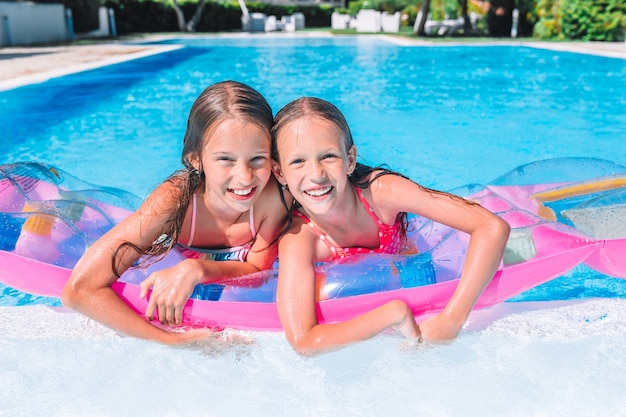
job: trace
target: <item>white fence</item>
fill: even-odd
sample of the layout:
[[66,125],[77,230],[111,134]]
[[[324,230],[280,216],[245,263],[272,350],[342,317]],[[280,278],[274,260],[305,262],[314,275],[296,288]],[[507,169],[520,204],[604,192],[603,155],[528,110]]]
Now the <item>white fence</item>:
[[[62,4],[37,4],[30,2],[0,2],[0,46],[8,46],[59,43],[70,41],[74,39],[74,31],[71,10],[66,10]],[[80,35],[81,38],[88,37],[103,37],[116,35],[113,11],[105,8],[100,8],[99,13],[100,26],[98,30]]]

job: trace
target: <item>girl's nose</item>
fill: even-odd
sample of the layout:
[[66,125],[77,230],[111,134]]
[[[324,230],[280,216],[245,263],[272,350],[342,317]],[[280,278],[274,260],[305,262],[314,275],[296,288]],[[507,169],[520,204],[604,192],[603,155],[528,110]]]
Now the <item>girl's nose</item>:
[[244,162],[239,162],[237,169],[237,180],[244,185],[248,185],[252,181],[253,177],[253,169],[248,163]]
[[316,179],[325,178],[326,174],[323,165],[318,161],[313,161],[309,166],[309,174],[310,178],[315,180]]

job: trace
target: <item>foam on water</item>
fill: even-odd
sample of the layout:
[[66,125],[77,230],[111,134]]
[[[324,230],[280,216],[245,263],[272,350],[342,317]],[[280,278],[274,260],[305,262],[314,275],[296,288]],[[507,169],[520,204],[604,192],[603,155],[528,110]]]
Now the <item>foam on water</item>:
[[282,334],[228,331],[201,345],[173,348],[121,336],[73,312],[44,306],[0,307],[0,393],[0,416],[66,416],[70,415],[117,416],[157,415],[162,416],[375,416],[387,415],[460,416],[492,415],[505,416],[614,416],[626,414],[626,400],[622,394],[626,376],[623,348],[626,342],[626,299],[595,299],[571,302],[507,303],[473,314],[460,338],[450,345],[413,344],[392,333],[317,358],[302,358],[291,351]]

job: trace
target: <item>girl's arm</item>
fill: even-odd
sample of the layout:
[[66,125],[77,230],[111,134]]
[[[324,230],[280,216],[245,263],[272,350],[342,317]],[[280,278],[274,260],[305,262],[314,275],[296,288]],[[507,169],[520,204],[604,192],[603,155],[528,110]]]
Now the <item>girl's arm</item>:
[[420,335],[420,331],[408,306],[403,301],[391,301],[367,313],[345,322],[333,324],[318,324],[315,302],[315,273],[313,265],[316,258],[315,249],[320,240],[300,224],[295,225],[290,232],[280,239],[279,250],[281,255],[276,299],[279,316],[288,340],[294,350],[303,355],[312,355],[332,350],[352,342],[368,339],[390,327],[396,327],[408,337],[417,339]]
[[420,328],[424,337],[433,340],[450,340],[456,337],[464,324],[477,300],[496,272],[502,257],[509,234],[510,227],[504,220],[477,204],[472,204],[462,199],[443,193],[439,193],[424,189],[411,181],[395,175],[384,175],[371,185],[372,198],[375,206],[380,210],[381,220],[390,224],[399,211],[417,214],[470,234],[470,239],[465,262],[460,280],[454,293],[442,312],[420,323]]
[[[204,338],[210,334],[210,330],[199,330],[182,333],[174,333],[163,330],[153,325],[144,319],[133,310],[112,290],[111,286],[117,279],[112,270],[112,259],[115,249],[125,242],[130,242],[144,249],[150,246],[163,229],[164,224],[176,203],[176,190],[173,184],[166,182],[158,187],[146,200],[138,210],[113,228],[91,246],[77,264],[63,290],[61,297],[63,304],[123,334],[140,338],[153,340],[168,344],[186,343],[195,339]],[[125,247],[119,251],[117,263],[120,274],[124,271],[140,256],[136,251]]]

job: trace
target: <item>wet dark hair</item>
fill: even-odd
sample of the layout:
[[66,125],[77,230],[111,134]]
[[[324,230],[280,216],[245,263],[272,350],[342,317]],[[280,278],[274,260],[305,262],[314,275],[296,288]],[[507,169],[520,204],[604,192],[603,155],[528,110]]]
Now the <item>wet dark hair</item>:
[[[352,134],[346,119],[340,110],[333,104],[323,99],[312,97],[302,97],[287,104],[276,114],[271,132],[271,158],[279,162],[279,155],[277,141],[278,135],[281,130],[296,120],[308,116],[315,116],[333,123],[342,134],[346,153],[350,150],[354,143]],[[387,165],[371,166],[357,162],[355,169],[348,177],[351,184],[362,189],[368,188],[374,181],[384,175],[396,175],[413,182],[425,191],[467,201],[461,198],[448,193],[428,188],[416,183],[409,178],[397,172],[391,170]],[[407,239],[406,234],[409,229],[408,217],[406,212],[400,212],[397,217],[401,222],[401,229],[400,233],[403,240]]]
[[180,195],[176,197],[178,201],[177,207],[166,223],[161,235],[154,242],[150,247],[144,250],[129,242],[122,243],[114,252],[112,262],[113,271],[116,276],[120,276],[116,262],[119,250],[124,247],[130,247],[143,255],[157,256],[163,255],[173,248],[178,239],[192,194],[205,185],[205,174],[201,166],[197,169],[192,165],[193,160],[201,161],[201,154],[204,147],[207,133],[218,124],[227,119],[234,118],[253,124],[269,132],[273,124],[273,114],[270,106],[264,97],[256,90],[242,83],[234,81],[223,81],[210,86],[201,93],[192,105],[188,118],[187,127],[184,138],[181,160],[184,168],[175,172],[166,180],[173,184],[180,189]]

